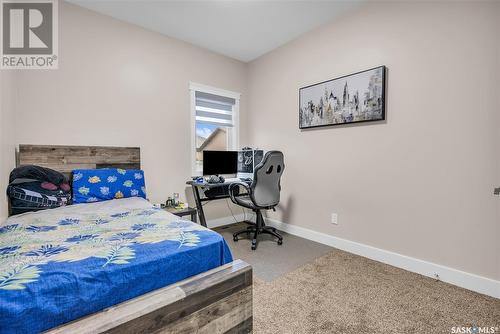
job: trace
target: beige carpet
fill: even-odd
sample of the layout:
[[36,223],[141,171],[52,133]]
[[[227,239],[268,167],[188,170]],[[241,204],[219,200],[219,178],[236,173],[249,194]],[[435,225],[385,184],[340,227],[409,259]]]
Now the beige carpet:
[[335,250],[315,260],[270,282],[254,278],[254,334],[274,333],[351,333],[355,334],[396,333],[452,333],[452,326],[479,326],[496,327],[496,333],[500,333],[500,300],[482,295],[419,275],[342,251]]

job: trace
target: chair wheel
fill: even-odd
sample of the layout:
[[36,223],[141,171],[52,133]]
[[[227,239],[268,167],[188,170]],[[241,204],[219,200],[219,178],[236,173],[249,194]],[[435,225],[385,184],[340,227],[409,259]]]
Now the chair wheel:
[[283,240],[281,239],[279,239],[277,243],[279,244],[277,245],[282,245],[283,244]]
[[252,244],[251,248],[252,250],[256,250],[257,246],[256,248],[256,245]]
[[238,237],[233,237],[233,241],[237,242],[239,240]]

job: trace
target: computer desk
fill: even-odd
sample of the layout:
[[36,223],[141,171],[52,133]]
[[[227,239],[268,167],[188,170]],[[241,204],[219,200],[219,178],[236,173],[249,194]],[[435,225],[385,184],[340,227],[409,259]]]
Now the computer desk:
[[[235,181],[220,183],[216,183],[198,182],[191,180],[186,182],[186,184],[191,186],[192,188],[197,210],[200,223],[202,226],[207,227],[205,216],[203,208],[203,202],[206,202],[214,200],[225,199],[230,198],[229,193],[224,195],[216,196],[209,198],[205,198],[200,196],[200,189],[210,189],[224,186],[228,186],[234,183],[246,183],[250,185],[252,181]],[[244,193],[236,196],[243,196],[247,194]]]

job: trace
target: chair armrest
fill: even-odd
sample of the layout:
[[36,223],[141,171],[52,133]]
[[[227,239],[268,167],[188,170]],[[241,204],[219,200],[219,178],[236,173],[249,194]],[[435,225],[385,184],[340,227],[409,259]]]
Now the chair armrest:
[[236,204],[239,204],[236,199],[234,193],[234,189],[235,189],[240,186],[244,187],[248,194],[250,194],[251,190],[251,189],[247,183],[241,182],[237,182],[230,184],[230,185],[228,189],[230,197],[232,202]]

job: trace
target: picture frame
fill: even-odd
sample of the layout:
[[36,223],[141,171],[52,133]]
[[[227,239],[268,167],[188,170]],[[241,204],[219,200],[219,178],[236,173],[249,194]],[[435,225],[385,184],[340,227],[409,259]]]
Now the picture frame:
[[299,88],[299,129],[307,129],[321,127],[381,121],[385,120],[386,86],[386,66],[380,66]]

